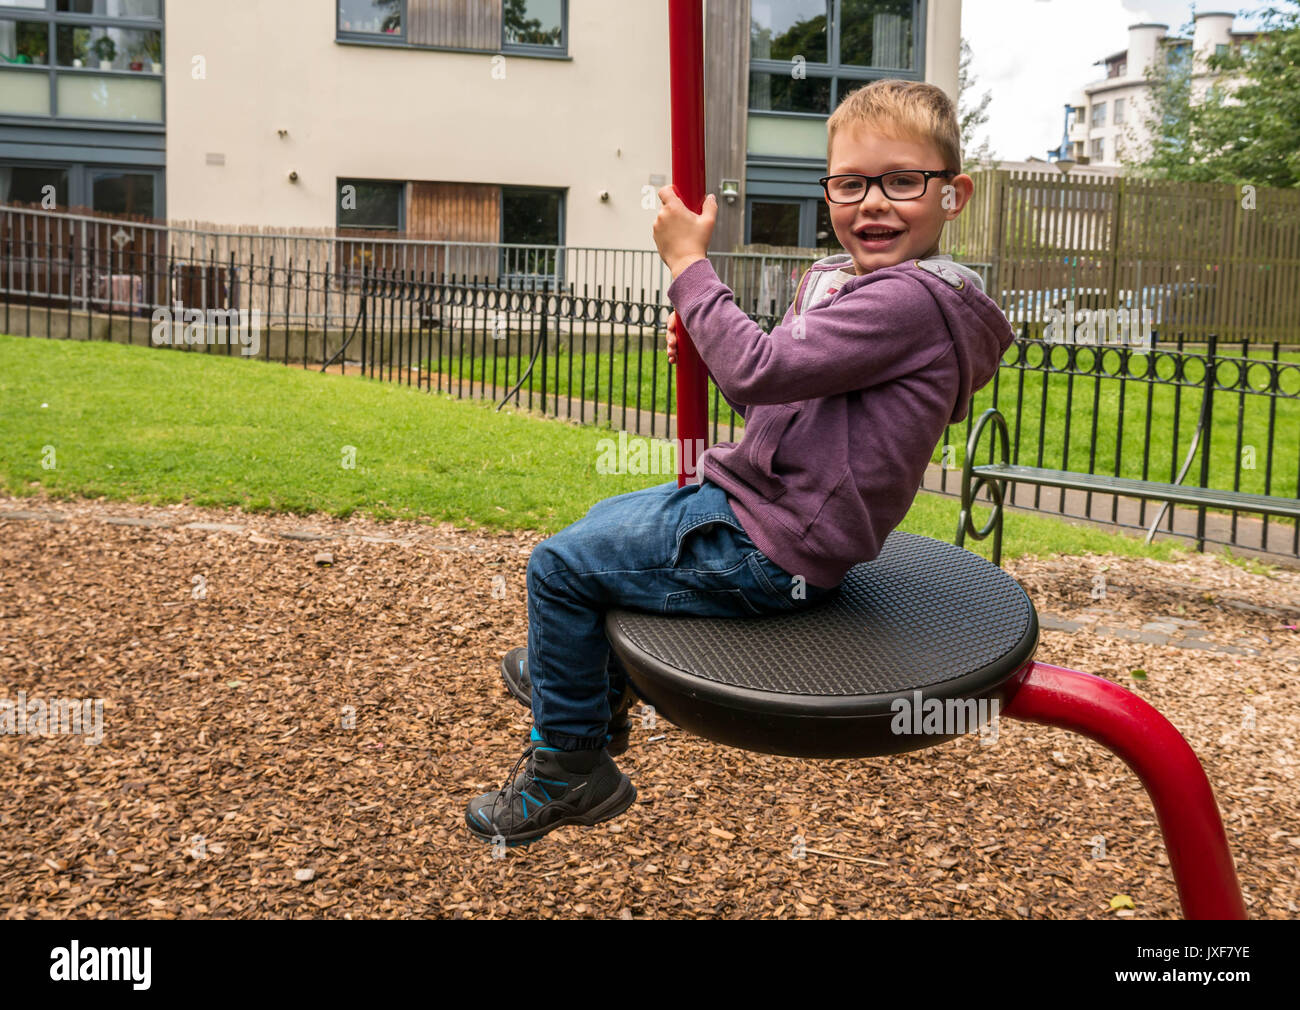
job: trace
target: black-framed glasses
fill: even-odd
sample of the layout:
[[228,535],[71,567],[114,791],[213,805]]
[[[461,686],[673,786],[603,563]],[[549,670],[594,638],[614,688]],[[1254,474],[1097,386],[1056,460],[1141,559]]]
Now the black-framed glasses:
[[822,177],[819,181],[831,202],[839,204],[859,203],[865,199],[872,185],[879,184],[887,199],[899,201],[915,200],[925,195],[930,179],[936,177],[949,178],[957,174],[948,170],[939,171],[901,170],[874,176],[855,174],[845,174]]

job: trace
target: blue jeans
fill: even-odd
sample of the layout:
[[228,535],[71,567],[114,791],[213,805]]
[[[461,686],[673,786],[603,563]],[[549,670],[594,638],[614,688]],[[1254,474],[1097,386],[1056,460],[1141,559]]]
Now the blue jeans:
[[549,745],[565,750],[595,749],[604,745],[610,716],[608,693],[622,691],[626,676],[604,633],[604,612],[614,609],[719,617],[771,615],[809,607],[837,589],[804,585],[803,599],[795,591],[795,578],[766,557],[744,531],[722,488],[706,481],[678,488],[675,481],[597,502],[581,520],[537,545],[528,561],[528,663],[535,727]]

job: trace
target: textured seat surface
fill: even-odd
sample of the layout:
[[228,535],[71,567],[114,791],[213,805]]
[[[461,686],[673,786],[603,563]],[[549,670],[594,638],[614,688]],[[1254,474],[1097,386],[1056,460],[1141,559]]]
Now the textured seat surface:
[[679,726],[713,739],[754,750],[810,756],[849,756],[900,752],[938,743],[954,734],[919,739],[889,731],[900,699],[1007,699],[1014,690],[1011,678],[1032,659],[1039,638],[1036,610],[1020,585],[1004,571],[967,550],[930,538],[894,531],[875,560],[852,568],[836,593],[812,609],[787,615],[732,619],[666,616],[617,609],[607,615],[606,633],[641,696]]

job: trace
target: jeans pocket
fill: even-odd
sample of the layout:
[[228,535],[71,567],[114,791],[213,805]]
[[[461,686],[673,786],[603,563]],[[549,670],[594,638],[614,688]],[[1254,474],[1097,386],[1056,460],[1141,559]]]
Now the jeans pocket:
[[752,604],[740,588],[687,590],[667,594],[664,605],[664,614],[686,614],[713,617],[760,616],[764,613]]
[[786,571],[759,550],[755,554],[755,561],[763,577],[755,580],[763,584],[773,598],[780,601],[788,609],[800,609],[820,600],[836,591],[815,586],[797,573],[792,574]]

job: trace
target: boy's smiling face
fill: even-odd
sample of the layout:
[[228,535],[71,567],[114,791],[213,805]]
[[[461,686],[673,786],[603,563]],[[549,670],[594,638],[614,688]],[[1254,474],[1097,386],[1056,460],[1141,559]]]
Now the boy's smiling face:
[[[967,174],[949,178],[931,177],[925,195],[915,200],[893,201],[886,198],[879,184],[873,184],[862,202],[847,204],[827,203],[836,238],[853,259],[858,275],[936,254],[944,223],[957,217],[973,192],[973,181]],[[858,174],[874,176],[897,170],[942,170],[946,167],[934,143],[891,138],[863,125],[836,130],[827,175]],[[945,186],[952,186],[945,208]]]

